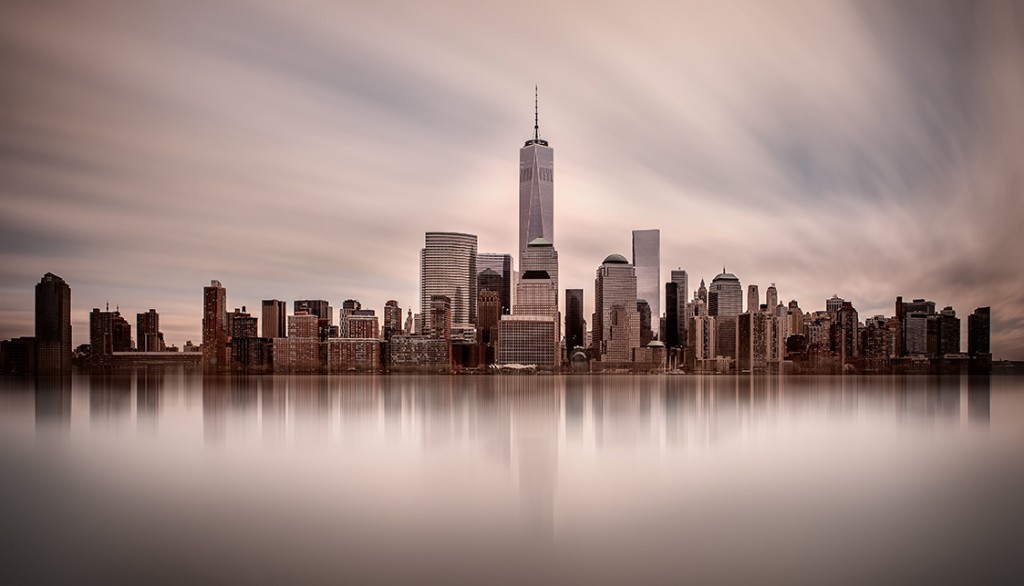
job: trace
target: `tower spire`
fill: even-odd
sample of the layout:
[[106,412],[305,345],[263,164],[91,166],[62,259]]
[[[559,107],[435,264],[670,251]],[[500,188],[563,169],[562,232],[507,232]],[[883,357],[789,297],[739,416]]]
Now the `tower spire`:
[[539,141],[539,110],[538,103],[539,105],[538,96],[538,87],[535,83],[535,126],[534,128],[535,132],[534,139]]

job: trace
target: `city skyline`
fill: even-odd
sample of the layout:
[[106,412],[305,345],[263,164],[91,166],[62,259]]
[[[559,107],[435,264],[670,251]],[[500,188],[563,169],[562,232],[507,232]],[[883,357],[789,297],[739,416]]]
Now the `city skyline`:
[[[478,249],[516,256],[516,150],[531,136],[533,84],[539,84],[543,135],[559,150],[554,219],[558,233],[560,289],[584,288],[585,317],[593,312],[592,273],[609,254],[629,255],[632,229],[661,228],[661,275],[681,266],[693,282],[711,281],[723,264],[746,286],[777,284],[781,303],[796,299],[805,310],[820,309],[833,293],[854,303],[861,316],[891,315],[893,298],[928,298],[965,316],[976,307],[992,306],[992,350],[997,359],[1024,359],[1024,270],[1017,261],[1024,247],[1015,225],[1023,215],[1019,166],[1023,95],[1019,10],[991,4],[934,12],[925,7],[855,9],[839,4],[788,4],[777,16],[751,3],[742,17],[704,7],[682,7],[663,20],[687,27],[669,38],[667,25],[644,38],[636,24],[652,10],[579,21],[583,42],[551,36],[549,65],[536,69],[535,49],[450,28],[451,37],[419,30],[417,19],[444,25],[414,5],[392,23],[369,8],[355,15],[364,32],[309,14],[287,14],[256,4],[238,23],[205,6],[184,8],[206,27],[162,27],[137,8],[124,6],[121,20],[106,20],[104,8],[5,8],[0,30],[19,50],[4,63],[18,88],[0,122],[5,133],[0,339],[29,334],[34,320],[30,289],[46,271],[58,274],[74,288],[73,344],[88,342],[88,311],[109,302],[131,316],[155,307],[168,344],[200,340],[199,288],[217,278],[230,289],[229,306],[258,307],[262,299],[357,299],[380,312],[390,298],[404,308],[417,307],[419,251],[426,231],[465,232],[479,236]],[[483,9],[472,16],[484,31],[525,16]],[[555,7],[534,34],[543,36],[568,14]],[[488,77],[490,91],[458,79],[466,72]],[[614,39],[595,41],[617,18],[626,28]],[[709,23],[723,23],[721,40],[699,33]],[[610,75],[594,78],[583,65],[609,64]],[[808,55],[807,48],[827,37],[829,50]],[[698,57],[692,43],[707,43],[714,57]],[[420,53],[385,44],[396,35]],[[159,74],[149,70],[150,53],[163,59]],[[772,43],[778,55],[761,56],[762,43]],[[412,75],[429,58],[438,58],[424,74]],[[969,22],[980,22],[987,34],[978,38]],[[616,60],[616,48],[637,59]],[[671,39],[671,52],[652,58]],[[350,57],[366,53],[370,66]]]

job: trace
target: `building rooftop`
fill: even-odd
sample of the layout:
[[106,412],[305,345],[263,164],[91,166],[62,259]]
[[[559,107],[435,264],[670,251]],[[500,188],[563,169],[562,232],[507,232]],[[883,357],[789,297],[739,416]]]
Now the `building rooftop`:
[[602,264],[630,264],[628,260],[623,256],[619,254],[611,254],[605,258]]
[[528,247],[550,247],[554,245],[548,240],[542,237],[538,237],[528,243]]

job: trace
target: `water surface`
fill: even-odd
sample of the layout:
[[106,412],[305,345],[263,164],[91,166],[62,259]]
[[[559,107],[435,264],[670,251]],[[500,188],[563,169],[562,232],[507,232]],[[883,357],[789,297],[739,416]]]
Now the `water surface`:
[[0,583],[138,584],[427,583],[521,584],[526,583],[644,583],[793,584],[1022,583],[1020,551],[1024,537],[1024,382],[1013,377],[437,376],[279,376],[213,379],[183,372],[144,371],[53,380],[0,378]]

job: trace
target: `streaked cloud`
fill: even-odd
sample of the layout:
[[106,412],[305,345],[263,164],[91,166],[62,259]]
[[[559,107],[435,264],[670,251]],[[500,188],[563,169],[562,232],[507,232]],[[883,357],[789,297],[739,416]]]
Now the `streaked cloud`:
[[0,41],[5,77],[0,122],[0,338],[32,332],[32,286],[46,270],[64,276],[73,287],[75,343],[87,338],[87,311],[109,300],[130,313],[156,307],[170,342],[199,339],[201,286],[213,277],[227,285],[230,306],[255,305],[263,298],[357,298],[378,310],[388,298],[416,310],[419,248],[428,229],[476,232],[482,250],[512,252],[516,242],[517,150],[532,129],[532,85],[541,86],[541,131],[556,150],[556,238],[564,287],[583,287],[592,306],[593,272],[609,252],[629,253],[631,229],[661,227],[663,269],[686,267],[694,284],[726,267],[745,283],[776,283],[783,298],[817,310],[833,292],[853,301],[863,316],[891,312],[894,296],[928,297],[965,315],[979,305],[993,306],[993,344],[997,357],[1024,359],[1024,238],[1019,234],[1024,136],[1024,10],[1011,2],[531,3],[154,2],[8,2],[0,10]]

